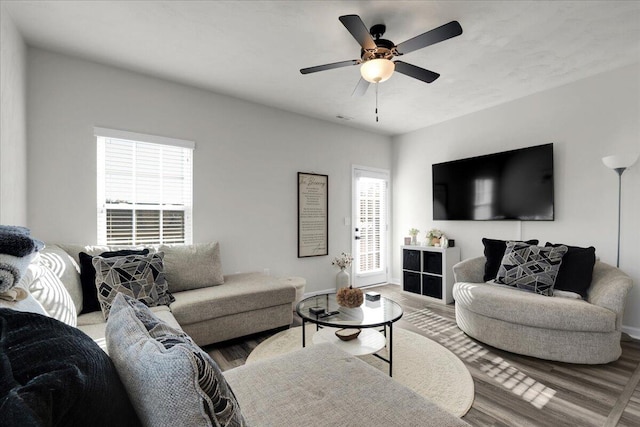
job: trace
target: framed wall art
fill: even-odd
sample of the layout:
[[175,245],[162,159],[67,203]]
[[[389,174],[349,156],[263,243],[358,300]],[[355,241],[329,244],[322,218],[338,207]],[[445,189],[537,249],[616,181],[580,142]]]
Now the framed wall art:
[[298,258],[328,255],[328,175],[298,172]]

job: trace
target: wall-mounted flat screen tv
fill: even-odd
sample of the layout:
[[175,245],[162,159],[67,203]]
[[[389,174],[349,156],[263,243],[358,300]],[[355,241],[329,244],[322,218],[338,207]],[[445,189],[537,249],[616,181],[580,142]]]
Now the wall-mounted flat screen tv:
[[433,220],[512,220],[545,221],[554,220],[554,188],[553,143],[436,164],[432,165],[433,189]]

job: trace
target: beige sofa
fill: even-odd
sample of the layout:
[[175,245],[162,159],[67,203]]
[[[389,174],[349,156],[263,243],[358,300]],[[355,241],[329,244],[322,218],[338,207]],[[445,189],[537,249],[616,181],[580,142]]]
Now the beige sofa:
[[632,286],[632,280],[619,269],[601,262],[595,262],[591,286],[588,290],[588,299],[544,296],[498,285],[483,282],[485,256],[462,261],[453,267],[456,282],[453,289],[457,325],[468,335],[480,341],[503,350],[544,359],[573,363],[600,364],[617,360],[621,354],[621,323],[627,295]]
[[[243,273],[224,276],[224,284],[193,289],[174,291],[169,281],[169,289],[176,300],[168,306],[153,307],[154,314],[173,326],[178,326],[193,338],[198,345],[202,346],[263,331],[289,326],[292,322],[292,312],[291,307],[296,297],[296,288],[286,280],[259,273]],[[79,252],[83,251],[92,255],[116,248],[73,245],[62,245],[48,244],[41,252],[42,257],[46,258],[70,294],[77,313],[82,311],[82,288],[80,280]],[[96,311],[77,315],[77,327],[99,343],[103,343],[106,323],[101,311]],[[165,255],[165,268],[169,269],[171,264]],[[158,248],[151,247],[152,252]],[[165,271],[170,276],[170,270]]]

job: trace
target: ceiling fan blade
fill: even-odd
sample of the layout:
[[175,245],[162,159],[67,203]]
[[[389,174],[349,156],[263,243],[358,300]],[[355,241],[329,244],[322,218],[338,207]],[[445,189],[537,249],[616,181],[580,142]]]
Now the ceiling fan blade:
[[301,74],[307,74],[326,70],[338,68],[355,65],[359,64],[362,61],[358,60],[349,60],[333,63],[327,64],[306,68],[300,69]]
[[361,46],[362,48],[367,49],[376,49],[377,46],[369,32],[366,26],[358,15],[345,15],[338,18]]
[[434,72],[417,66],[400,61],[395,61],[395,71],[399,72],[406,75],[425,82],[430,83],[436,80],[440,75],[440,74]]
[[352,94],[352,96],[356,97],[359,96],[363,96],[366,92],[368,88],[370,83],[368,81],[361,77]]
[[456,21],[452,21],[448,23],[403,42],[397,45],[396,49],[399,54],[405,54],[437,43],[457,36],[463,33],[460,23]]

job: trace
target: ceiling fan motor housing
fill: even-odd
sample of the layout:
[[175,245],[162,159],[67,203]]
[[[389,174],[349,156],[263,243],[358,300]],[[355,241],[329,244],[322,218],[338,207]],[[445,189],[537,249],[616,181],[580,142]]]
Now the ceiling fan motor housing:
[[397,53],[395,50],[395,45],[391,40],[379,39],[375,39],[376,49],[361,49],[361,58],[363,62],[373,59],[380,59],[378,58],[390,59],[397,55]]

